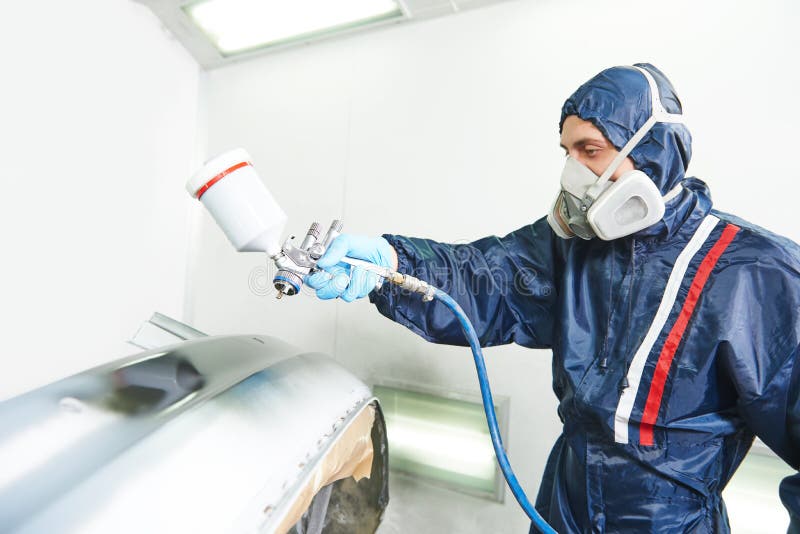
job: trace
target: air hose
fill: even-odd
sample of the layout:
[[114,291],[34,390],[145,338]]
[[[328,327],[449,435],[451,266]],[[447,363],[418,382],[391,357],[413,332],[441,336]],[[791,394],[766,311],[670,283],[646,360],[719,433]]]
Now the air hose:
[[556,534],[555,530],[541,517],[529,500],[514,473],[503,445],[495,412],[493,399],[481,346],[476,332],[472,324],[459,304],[447,293],[425,282],[410,276],[394,272],[383,275],[391,282],[403,288],[423,295],[423,301],[437,300],[442,303],[455,315],[459,322],[471,349],[476,367],[483,405],[494,451],[499,465],[510,489],[519,504],[541,534]]
[[519,504],[538,530],[544,534],[548,534],[556,532],[539,514],[529,500],[515,475],[511,466],[502,442],[496,417],[493,400],[481,346],[474,328],[461,307],[455,300],[442,290],[435,288],[433,295],[434,299],[442,303],[450,309],[457,318],[468,341],[474,358],[484,409],[493,446],[498,463],[510,489]]

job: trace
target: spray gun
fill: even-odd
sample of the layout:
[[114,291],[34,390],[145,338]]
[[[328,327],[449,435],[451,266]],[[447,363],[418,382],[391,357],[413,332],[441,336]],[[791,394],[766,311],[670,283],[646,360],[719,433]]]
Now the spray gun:
[[[293,245],[294,235],[287,238],[281,247],[279,242],[288,218],[260,179],[252,165],[250,155],[244,149],[234,149],[209,160],[191,177],[186,186],[188,192],[203,203],[235,248],[239,251],[266,252],[278,269],[273,281],[278,298],[295,295],[300,291],[305,276],[316,271],[316,263],[342,230],[342,221],[334,220],[324,237],[320,240],[321,226],[318,222],[313,223],[299,246]],[[362,260],[345,257],[343,262],[369,270],[405,290],[422,295],[423,302],[434,299],[435,288],[421,280]]]
[[[284,295],[296,295],[303,283],[304,276],[316,270],[316,262],[324,253],[333,240],[340,234],[343,223],[339,220],[334,220],[324,238],[319,240],[320,226],[317,222],[313,222],[299,248],[292,244],[293,236],[287,239],[284,243],[279,254],[271,256],[279,270],[273,280],[274,286],[278,291],[277,296],[278,300]],[[422,300],[426,302],[433,300],[435,288],[422,280],[358,259],[346,257],[341,260],[345,263],[365,269],[374,273],[405,290],[422,295]]]
[[314,221],[299,247],[295,247],[292,242],[294,236],[289,237],[284,243],[279,254],[272,257],[278,269],[273,281],[279,299],[284,295],[292,296],[298,293],[303,283],[304,277],[314,269],[317,261],[324,253],[327,248],[340,232],[342,227],[341,221],[334,220],[324,238],[320,241],[320,224]]
[[[265,252],[275,263],[278,269],[273,281],[279,299],[284,295],[292,296],[299,292],[305,276],[317,270],[316,263],[341,231],[342,221],[334,220],[325,236],[320,240],[320,225],[316,221],[312,224],[299,247],[293,245],[293,236],[278,244],[288,218],[266,188],[251,165],[249,155],[242,149],[234,149],[209,160],[187,183],[186,188],[191,195],[201,201],[238,251]],[[471,323],[459,304],[446,293],[422,280],[359,259],[343,258],[343,262],[369,270],[402,289],[422,295],[422,301],[436,300],[450,309],[459,321],[473,354],[477,370],[483,403],[492,442],[498,462],[511,490],[521,507],[542,533],[555,533],[532,506],[512,470],[500,437],[493,401],[479,339]]]

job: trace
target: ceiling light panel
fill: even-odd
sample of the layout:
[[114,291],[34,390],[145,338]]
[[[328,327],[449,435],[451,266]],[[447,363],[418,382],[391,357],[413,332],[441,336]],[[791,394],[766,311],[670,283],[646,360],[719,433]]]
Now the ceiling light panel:
[[263,0],[202,0],[182,6],[187,15],[208,37],[223,56],[230,56],[238,53],[315,38],[328,34],[404,16],[396,0]]

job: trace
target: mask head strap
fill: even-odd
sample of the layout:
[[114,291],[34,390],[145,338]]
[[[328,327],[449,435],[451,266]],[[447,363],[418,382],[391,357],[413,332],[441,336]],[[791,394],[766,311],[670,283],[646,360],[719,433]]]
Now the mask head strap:
[[641,72],[647,81],[650,89],[652,114],[648,119],[622,148],[599,178],[586,193],[587,205],[591,205],[604,190],[603,186],[631,152],[657,122],[672,123],[684,123],[683,115],[668,113],[661,102],[656,81],[648,71],[642,68],[634,66],[634,68]]

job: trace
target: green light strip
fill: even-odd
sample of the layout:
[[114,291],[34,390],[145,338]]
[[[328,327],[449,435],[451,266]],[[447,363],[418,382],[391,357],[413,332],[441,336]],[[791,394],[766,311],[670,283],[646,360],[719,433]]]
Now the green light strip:
[[375,386],[372,391],[379,398],[386,421],[389,444],[389,464],[391,469],[454,489],[486,498],[497,499],[498,471],[482,405],[478,403],[452,399],[384,386]]

